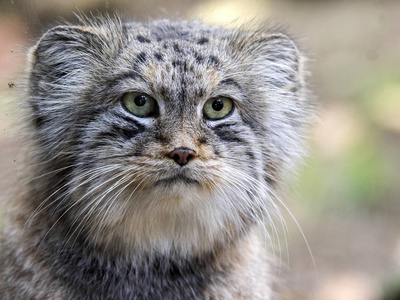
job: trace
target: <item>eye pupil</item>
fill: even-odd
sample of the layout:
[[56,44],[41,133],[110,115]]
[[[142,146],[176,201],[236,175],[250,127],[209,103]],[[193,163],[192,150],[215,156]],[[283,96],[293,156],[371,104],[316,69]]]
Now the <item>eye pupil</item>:
[[212,103],[212,107],[215,111],[219,111],[223,109],[224,105],[223,101],[221,99],[217,99]]
[[140,107],[140,106],[144,106],[146,102],[146,97],[143,95],[139,95],[135,97],[134,102],[136,105]]

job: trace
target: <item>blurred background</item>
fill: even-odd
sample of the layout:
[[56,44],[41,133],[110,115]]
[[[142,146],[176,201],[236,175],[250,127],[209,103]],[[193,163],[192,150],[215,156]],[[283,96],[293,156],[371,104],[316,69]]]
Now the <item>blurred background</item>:
[[[274,268],[277,278],[278,299],[345,300],[400,300],[400,81],[400,0],[361,0],[357,1],[321,0],[225,0],[215,1],[193,0],[122,0],[116,1],[94,0],[0,0],[0,227],[6,211],[7,189],[18,184],[16,176],[25,170],[18,164],[19,132],[13,128],[19,120],[18,109],[19,79],[25,66],[25,53],[42,32],[64,20],[77,21],[74,12],[94,13],[119,11],[137,20],[146,20],[153,18],[174,18],[197,19],[232,27],[254,19],[262,22],[271,18],[288,26],[310,58],[309,66],[312,73],[312,86],[320,106],[318,114],[319,120],[313,128],[310,143],[310,154],[292,186],[292,190],[284,196],[284,201],[302,229],[282,206],[288,228],[287,243],[282,232],[281,255],[276,254]],[[305,234],[316,264],[316,272],[307,244],[300,230]]]

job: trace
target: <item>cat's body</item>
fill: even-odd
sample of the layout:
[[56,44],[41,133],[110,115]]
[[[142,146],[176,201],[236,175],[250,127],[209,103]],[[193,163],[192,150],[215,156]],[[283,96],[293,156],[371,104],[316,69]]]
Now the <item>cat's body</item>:
[[30,181],[24,186],[4,232],[0,255],[0,299],[271,299],[271,289],[264,238],[259,231],[260,224],[276,212],[274,200],[278,183],[301,154],[302,135],[310,113],[301,55],[292,41],[284,35],[270,30],[229,30],[196,22],[157,21],[146,24],[111,21],[107,19],[76,26],[60,26],[48,31],[31,51],[28,85],[26,94],[29,110],[26,123],[31,133]]

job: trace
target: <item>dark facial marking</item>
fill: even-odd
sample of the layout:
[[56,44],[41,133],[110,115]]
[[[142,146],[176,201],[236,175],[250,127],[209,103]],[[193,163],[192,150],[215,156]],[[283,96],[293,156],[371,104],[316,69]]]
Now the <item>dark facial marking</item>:
[[219,63],[218,57],[217,59],[216,57],[212,55],[208,57],[208,61],[212,63],[211,64],[215,65],[219,65],[220,61]]
[[158,52],[159,53],[155,53],[154,56],[158,61],[164,61],[163,56],[162,54]]
[[204,89],[202,88],[200,88],[198,92],[198,97],[201,98],[204,96]]
[[174,68],[178,67],[182,65],[182,62],[178,60],[174,60],[172,61],[172,65]]
[[140,130],[144,130],[144,126],[142,125],[138,122],[132,118],[130,118],[124,115],[118,113],[114,113],[114,117],[115,116],[129,124],[133,124],[136,127],[142,129]]
[[228,128],[232,127],[236,125],[235,123],[222,123],[218,125],[217,125],[212,128],[214,130],[218,130],[222,128]]
[[151,43],[151,40],[147,38],[140,35],[139,36],[138,34],[137,39],[140,43]]
[[146,53],[142,52],[140,53],[139,53],[137,57],[137,61],[140,63],[144,63],[147,59]]
[[208,38],[203,37],[199,39],[197,43],[200,45],[201,45],[205,44],[209,42]]
[[196,61],[199,65],[200,64],[204,61],[204,59],[201,55],[196,53],[195,56]]
[[178,44],[176,43],[174,43],[173,47],[174,51],[180,53],[181,51],[181,50]]
[[241,88],[239,84],[234,80],[232,78],[228,78],[223,80],[219,83],[223,84],[232,85],[236,87],[241,90]]
[[233,126],[230,124],[221,124],[217,126],[211,129],[213,129],[213,130],[218,136],[220,138],[223,140],[230,142],[242,143],[246,141],[239,137],[238,138],[237,132],[233,130],[229,127]]
[[208,138],[206,136],[202,136],[198,139],[198,143],[201,144],[206,144],[208,142]]
[[120,136],[127,140],[131,139],[131,138],[144,131],[139,128],[131,127],[120,127],[120,125],[116,125],[114,124],[111,129],[113,133],[114,132],[118,132]]
[[246,154],[251,160],[254,160],[255,158],[255,156],[253,152],[251,151],[247,151]]
[[113,134],[116,133],[120,136],[127,137],[125,138],[129,139],[145,130],[145,126],[144,126],[135,120],[126,116],[119,114],[113,114],[121,120],[121,121],[118,125],[114,124],[111,124],[111,131]]
[[211,128],[220,138],[226,141],[230,142],[234,142],[241,143],[246,142],[245,140],[238,136],[238,132],[237,132],[234,127],[238,124],[232,123],[222,123],[220,124],[215,126]]

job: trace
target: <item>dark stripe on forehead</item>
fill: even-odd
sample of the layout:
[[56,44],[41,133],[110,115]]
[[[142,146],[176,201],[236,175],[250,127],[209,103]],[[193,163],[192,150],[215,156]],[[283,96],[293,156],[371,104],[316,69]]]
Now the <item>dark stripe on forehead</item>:
[[223,80],[219,83],[221,84],[232,85],[239,89],[240,90],[242,90],[240,85],[234,80],[232,78],[228,78]]
[[131,70],[133,71],[123,73],[118,75],[110,80],[109,83],[110,83],[109,86],[115,85],[117,82],[122,81],[128,79],[132,79],[141,78],[142,80],[142,75],[139,71],[135,70]]

